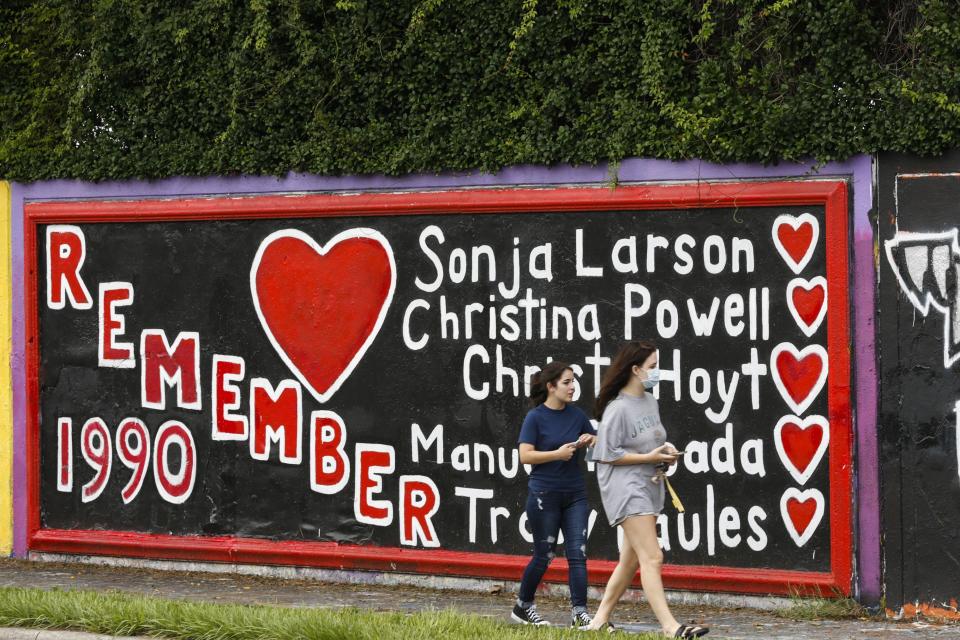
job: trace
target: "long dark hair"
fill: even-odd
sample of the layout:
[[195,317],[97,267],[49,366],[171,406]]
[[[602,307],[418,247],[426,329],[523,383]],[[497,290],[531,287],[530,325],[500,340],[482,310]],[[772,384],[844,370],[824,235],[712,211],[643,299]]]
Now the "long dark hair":
[[604,374],[600,390],[595,402],[595,419],[600,420],[606,407],[629,381],[633,365],[642,366],[649,356],[657,350],[657,345],[651,340],[640,340],[626,343],[620,348],[613,361]]
[[573,369],[567,363],[555,361],[547,364],[541,371],[535,373],[531,376],[530,395],[530,406],[536,406],[546,401],[548,394],[547,384],[552,384],[556,386],[557,381],[562,377],[565,371]]

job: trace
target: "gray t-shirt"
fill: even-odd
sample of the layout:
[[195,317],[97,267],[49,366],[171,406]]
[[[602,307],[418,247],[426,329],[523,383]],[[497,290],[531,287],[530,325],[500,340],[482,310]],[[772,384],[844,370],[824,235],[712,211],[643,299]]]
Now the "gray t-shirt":
[[666,432],[661,421],[656,399],[648,391],[639,397],[628,395],[621,392],[605,409],[598,428],[597,441],[592,453],[604,508],[611,526],[615,526],[631,515],[657,514],[662,510],[664,501],[664,487],[662,482],[654,483],[651,479],[657,474],[654,464],[626,465],[616,466],[610,463],[619,459],[627,453],[647,453],[666,443]]

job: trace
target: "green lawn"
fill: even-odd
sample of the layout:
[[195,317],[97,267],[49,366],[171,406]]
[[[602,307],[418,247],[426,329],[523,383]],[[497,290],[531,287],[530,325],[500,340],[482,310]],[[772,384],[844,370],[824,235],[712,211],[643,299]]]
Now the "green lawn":
[[[269,606],[251,606],[196,603],[111,592],[70,591],[15,588],[0,588],[0,626],[69,629],[116,635],[136,635],[183,640],[327,640],[340,639],[363,640],[471,639],[498,640],[533,638],[544,640],[559,638],[584,637],[581,631],[559,628],[532,628],[449,611],[408,614],[371,612],[355,609],[298,609]],[[649,634],[630,636],[642,640],[654,640],[663,636]]]

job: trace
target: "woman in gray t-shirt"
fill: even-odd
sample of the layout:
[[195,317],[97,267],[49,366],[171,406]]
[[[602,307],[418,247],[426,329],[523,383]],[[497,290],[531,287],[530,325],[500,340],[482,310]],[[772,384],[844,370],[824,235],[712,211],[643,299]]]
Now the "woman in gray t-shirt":
[[664,504],[664,482],[653,482],[657,474],[657,464],[674,464],[680,455],[669,442],[660,418],[657,402],[650,391],[659,381],[657,347],[651,340],[623,344],[605,375],[596,403],[596,417],[600,422],[593,457],[604,509],[611,526],[621,526],[624,538],[619,561],[608,582],[602,600],[589,629],[611,628],[608,617],[640,568],[643,591],[665,633],[668,637],[697,638],[709,632],[706,626],[679,624],[672,615],[665,598],[661,574],[663,559],[656,532],[656,518]]

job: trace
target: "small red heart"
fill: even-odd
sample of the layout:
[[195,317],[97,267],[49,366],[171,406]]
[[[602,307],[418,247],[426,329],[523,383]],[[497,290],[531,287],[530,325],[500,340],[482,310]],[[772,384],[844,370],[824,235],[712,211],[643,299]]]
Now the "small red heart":
[[324,247],[320,247],[307,235],[295,230],[283,230],[270,235],[262,243],[251,270],[251,283],[255,305],[266,333],[287,365],[322,403],[330,397],[353,369],[379,330],[394,290],[395,276],[392,252],[386,240],[377,232],[367,229],[354,229],[337,235]]
[[800,484],[804,484],[814,471],[825,451],[829,441],[828,421],[823,416],[813,415],[803,419],[793,416],[786,416],[778,423],[774,430],[776,448],[785,466]]
[[809,353],[805,356],[798,358],[792,351],[785,350],[776,355],[775,364],[781,383],[796,405],[803,405],[812,393],[824,370],[824,362],[821,356],[815,352]]
[[818,503],[813,497],[801,500],[791,497],[787,499],[786,506],[789,516],[795,530],[801,539],[804,537],[807,530],[813,520],[818,508]]
[[786,454],[798,470],[805,471],[812,461],[823,439],[823,429],[818,425],[812,425],[805,430],[795,423],[786,423],[783,428],[782,435],[784,449]]
[[772,230],[773,241],[778,252],[794,273],[799,274],[812,257],[819,238],[819,222],[812,214],[803,213],[796,216],[785,214],[779,216],[775,219]]
[[780,510],[782,519],[788,533],[798,547],[804,546],[815,533],[824,515],[825,500],[822,492],[816,489],[799,490],[791,486],[785,490],[780,499]]
[[826,300],[826,287],[818,283],[807,288],[800,284],[793,289],[791,298],[793,306],[799,316],[808,327],[813,326],[819,318],[821,311]]
[[796,264],[800,264],[807,252],[813,240],[813,226],[809,223],[805,223],[800,224],[796,229],[787,224],[781,224],[777,231],[780,243]]

